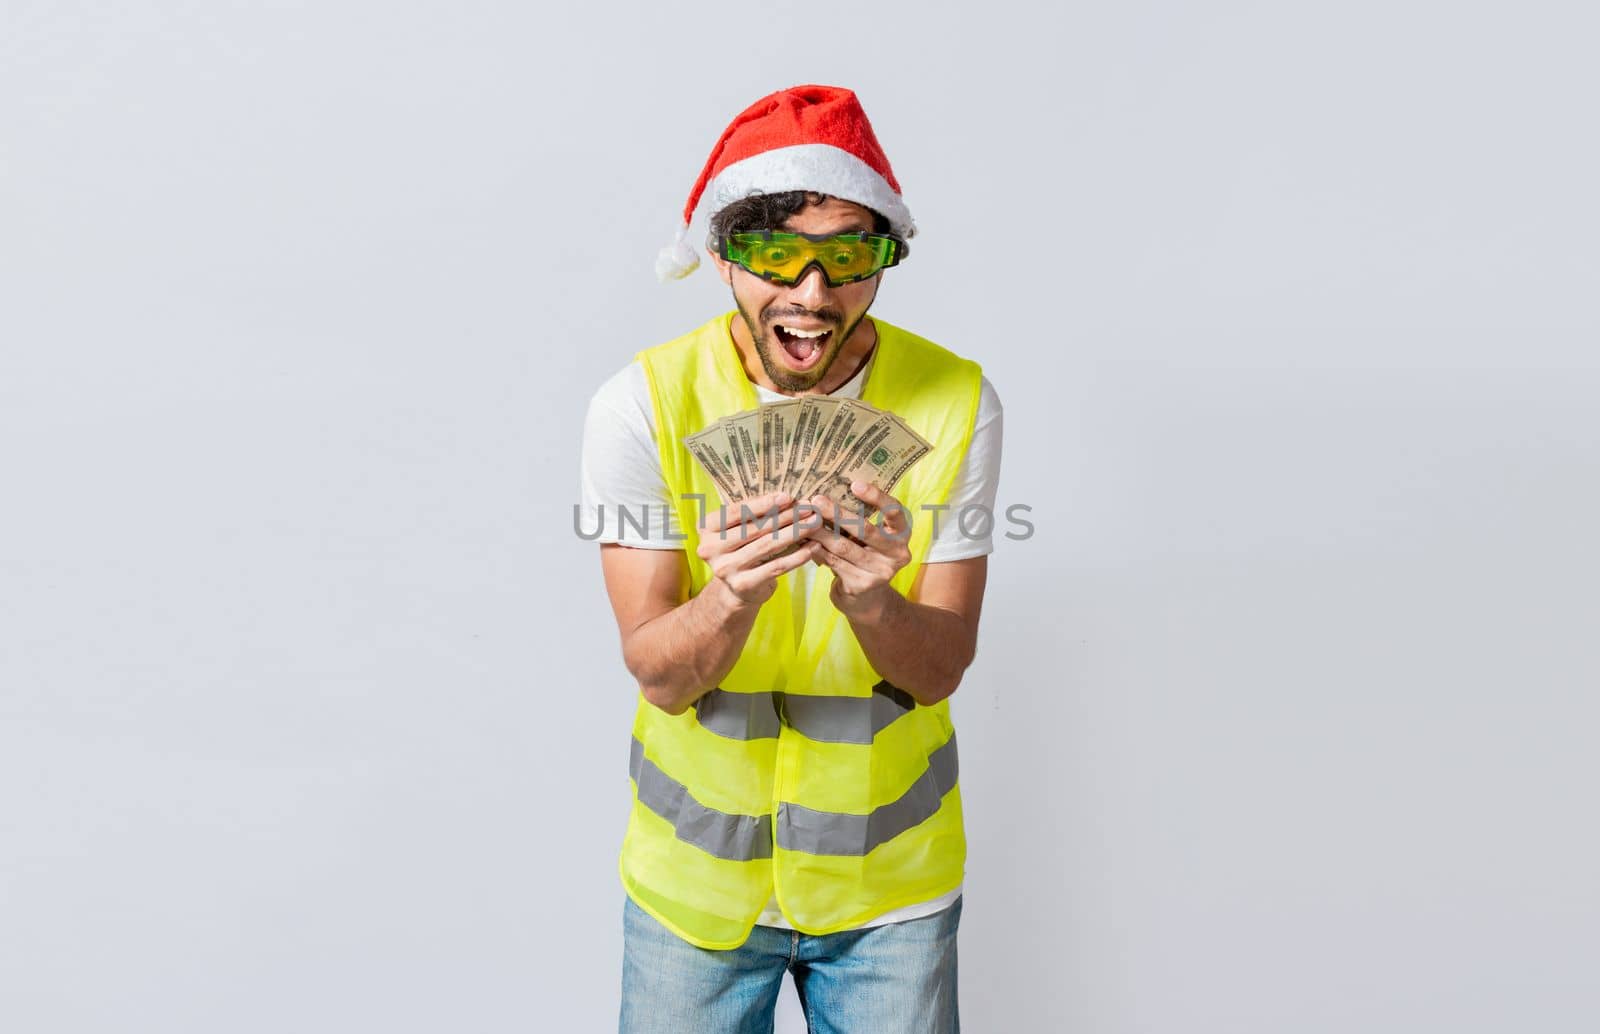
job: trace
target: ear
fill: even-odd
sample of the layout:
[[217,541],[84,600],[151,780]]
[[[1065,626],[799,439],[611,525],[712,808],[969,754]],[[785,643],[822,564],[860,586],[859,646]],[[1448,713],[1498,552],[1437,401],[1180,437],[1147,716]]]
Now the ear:
[[731,286],[733,263],[720,256],[715,250],[708,248],[707,251],[716,267],[719,276],[726,285]]

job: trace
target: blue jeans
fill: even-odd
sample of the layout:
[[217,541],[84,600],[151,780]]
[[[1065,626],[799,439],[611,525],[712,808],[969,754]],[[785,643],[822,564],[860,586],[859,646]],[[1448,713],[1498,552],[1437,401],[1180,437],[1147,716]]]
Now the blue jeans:
[[963,899],[928,917],[817,936],[757,925],[743,946],[725,951],[703,949],[682,940],[624,895],[624,950],[620,1034],[771,1034],[784,971],[791,971],[812,1034],[959,1034],[957,1003],[957,932]]

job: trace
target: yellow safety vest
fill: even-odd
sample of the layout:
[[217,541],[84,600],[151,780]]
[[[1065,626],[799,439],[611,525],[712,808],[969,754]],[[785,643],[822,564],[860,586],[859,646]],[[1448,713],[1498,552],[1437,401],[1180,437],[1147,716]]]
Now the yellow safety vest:
[[[685,940],[709,950],[741,946],[773,892],[786,919],[801,932],[820,935],[857,926],[889,910],[937,897],[962,883],[966,853],[954,732],[946,701],[925,707],[873,671],[850,626],[831,603],[832,571],[818,564],[797,643],[789,572],[761,608],[742,653],[722,682],[680,715],[669,715],[639,696],[629,755],[633,803],[618,866],[631,900]],[[980,389],[980,365],[878,319],[878,341],[862,399],[904,419],[935,447],[891,489],[911,514],[910,561],[891,581],[906,596],[930,546],[934,514],[922,506],[945,503],[971,439]],[[741,364],[726,314],[681,337],[639,352],[651,393],[661,465],[682,533],[693,595],[713,576],[696,552],[701,508],[721,505],[715,485],[682,443],[682,438],[727,415],[761,404]]]

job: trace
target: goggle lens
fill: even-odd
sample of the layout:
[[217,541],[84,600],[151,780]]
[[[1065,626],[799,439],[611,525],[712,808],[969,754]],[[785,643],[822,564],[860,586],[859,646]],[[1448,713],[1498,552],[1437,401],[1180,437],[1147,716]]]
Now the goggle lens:
[[837,286],[866,279],[897,263],[903,251],[902,242],[891,235],[864,233],[816,236],[786,231],[733,233],[722,239],[721,252],[723,258],[736,263],[753,274],[776,283],[794,284],[811,264],[818,264],[830,285]]

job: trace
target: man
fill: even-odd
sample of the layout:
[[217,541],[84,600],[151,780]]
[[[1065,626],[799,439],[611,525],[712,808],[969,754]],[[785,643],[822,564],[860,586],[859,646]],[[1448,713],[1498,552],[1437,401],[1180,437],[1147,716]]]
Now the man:
[[[887,268],[901,260],[914,229],[896,180],[854,93],[837,87],[799,86],[763,98],[735,119],[715,147],[687,203],[677,243],[657,265],[662,277],[686,275],[698,262],[683,240],[698,208],[710,216],[709,252],[737,307],[694,331],[642,352],[593,396],[586,421],[582,467],[586,527],[600,526],[602,572],[621,635],[624,663],[640,689],[629,759],[633,804],[618,866],[626,893],[622,1031],[770,1032],[783,972],[791,971],[812,1031],[928,1032],[957,1031],[956,948],[965,855],[955,743],[947,702],[974,656],[993,523],[972,537],[955,514],[976,504],[993,514],[1002,431],[1000,400],[976,363],[868,314]],[[859,399],[899,416],[935,447],[889,491],[857,481],[850,492],[880,512],[878,521],[857,521],[823,496],[799,501],[775,492],[728,506],[681,440],[724,416],[769,402],[819,394]]]

